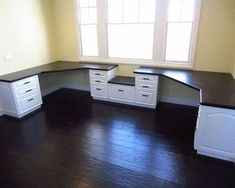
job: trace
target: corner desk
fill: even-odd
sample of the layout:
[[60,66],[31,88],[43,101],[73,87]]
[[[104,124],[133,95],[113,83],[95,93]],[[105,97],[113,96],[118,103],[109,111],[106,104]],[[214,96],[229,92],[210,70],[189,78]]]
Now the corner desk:
[[45,73],[87,69],[89,70],[91,96],[95,99],[121,103],[155,109],[158,102],[158,93],[159,77],[163,76],[183,84],[200,92],[200,102],[194,141],[194,147],[198,154],[200,154],[216,158],[235,162],[235,81],[231,75],[226,73],[217,73],[197,71],[181,70],[167,69],[148,67],[140,67],[134,71],[136,78],[118,76],[117,69],[118,65],[106,64],[90,64],[74,62],[60,61],[48,64],[5,75],[0,76],[0,99],[2,114],[20,118],[28,114],[41,107],[42,100],[38,75]]

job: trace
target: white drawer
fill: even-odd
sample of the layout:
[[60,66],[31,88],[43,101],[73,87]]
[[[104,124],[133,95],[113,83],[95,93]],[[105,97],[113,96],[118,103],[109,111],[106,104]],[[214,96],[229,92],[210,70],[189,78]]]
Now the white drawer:
[[107,71],[91,70],[90,71],[90,75],[93,76],[107,76]]
[[13,83],[15,88],[16,89],[23,86],[28,86],[33,84],[38,83],[38,77],[37,76],[34,76],[27,78],[17,81]]
[[155,91],[146,90],[136,89],[135,98],[135,102],[139,104],[148,105],[156,106],[154,105],[156,105],[157,97],[157,92]]
[[156,82],[144,82],[138,81],[136,84],[137,88],[142,89],[157,89],[157,87],[158,83]]
[[110,99],[117,100],[125,102],[134,102],[134,87],[132,86],[127,86],[116,84],[109,84],[109,89]]
[[32,95],[34,93],[39,92],[39,89],[37,85],[35,84],[25,87],[15,89],[15,94],[17,98],[25,96]]
[[96,83],[101,84],[107,83],[107,81],[105,77],[100,77],[102,78],[96,77],[92,77],[91,79],[91,83],[98,84]]
[[106,98],[108,97],[108,89],[107,84],[91,84],[91,94],[93,97]]
[[157,82],[158,80],[158,76],[149,75],[145,75],[137,74],[136,76],[136,80],[139,81],[144,81],[147,82],[145,81]]
[[21,114],[26,112],[33,108],[38,106],[42,104],[41,96],[38,92],[34,94],[24,98],[18,99],[17,98],[17,102],[19,109],[20,112],[19,113]]

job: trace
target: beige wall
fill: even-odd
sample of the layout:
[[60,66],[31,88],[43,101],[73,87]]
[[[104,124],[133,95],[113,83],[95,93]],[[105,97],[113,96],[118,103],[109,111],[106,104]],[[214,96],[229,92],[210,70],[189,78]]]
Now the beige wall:
[[[0,75],[9,73],[50,62],[56,60],[56,53],[54,31],[54,24],[51,5],[51,1],[45,0],[1,0],[0,3]],[[10,63],[5,63],[3,60],[3,56],[6,54],[12,54],[14,60]]]
[[56,29],[55,33],[57,38],[56,45],[57,43],[57,55],[58,59],[63,60],[65,60],[78,61],[79,57],[78,51],[77,46],[78,48],[76,33],[76,21],[74,1],[72,0],[51,0],[53,8],[53,11],[55,20]]
[[200,23],[199,33],[198,40],[198,44],[196,52],[195,69],[200,70],[204,70],[220,72],[231,72],[232,63],[235,49],[235,0],[202,0],[202,5]]

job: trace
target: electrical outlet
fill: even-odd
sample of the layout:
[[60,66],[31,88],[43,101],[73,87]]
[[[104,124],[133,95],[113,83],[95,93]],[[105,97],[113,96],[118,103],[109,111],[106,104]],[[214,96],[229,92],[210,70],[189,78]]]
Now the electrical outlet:
[[9,63],[13,61],[13,56],[11,54],[7,54],[3,56],[3,59],[5,63]]

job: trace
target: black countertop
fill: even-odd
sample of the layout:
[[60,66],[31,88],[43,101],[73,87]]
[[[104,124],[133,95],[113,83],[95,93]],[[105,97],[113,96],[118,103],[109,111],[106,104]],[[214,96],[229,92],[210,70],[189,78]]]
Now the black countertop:
[[85,69],[101,70],[108,71],[116,67],[117,67],[117,65],[107,64],[92,64],[82,63],[67,61],[59,61],[55,62],[39,66],[31,68],[16,72],[0,76],[0,81],[5,82],[12,82],[26,78],[30,76],[37,75],[43,73],[57,72],[64,71],[76,70]]
[[201,91],[201,95],[200,104],[210,106],[226,108],[235,109],[235,81],[231,74],[225,73],[218,73],[210,72],[196,71],[182,70],[166,69],[158,68],[144,67],[140,67],[133,72],[135,73],[153,75],[161,75],[181,83],[197,90]]
[[108,82],[108,83],[117,84],[127,85],[131,86],[135,86],[135,78],[133,77],[119,76],[117,76],[115,77],[109,81]]
[[[167,69],[148,67],[140,67],[133,72],[135,73],[153,75],[161,75],[181,83],[202,92],[200,102],[203,105],[234,109],[235,109],[235,81],[231,74],[225,73],[218,73],[198,71]],[[13,82],[27,77],[44,73],[56,72],[65,71],[85,69],[102,70],[107,71],[112,69],[118,66],[113,64],[94,64],[82,63],[67,61],[59,61],[51,63],[28,69],[24,70],[1,76],[0,77],[0,81],[5,82]],[[130,85],[134,85],[134,78],[117,76],[110,83],[116,83]]]

